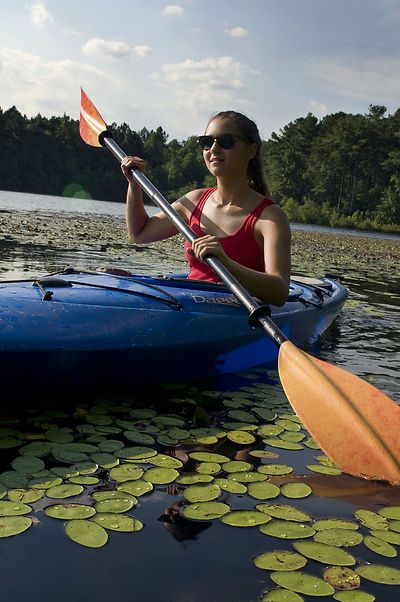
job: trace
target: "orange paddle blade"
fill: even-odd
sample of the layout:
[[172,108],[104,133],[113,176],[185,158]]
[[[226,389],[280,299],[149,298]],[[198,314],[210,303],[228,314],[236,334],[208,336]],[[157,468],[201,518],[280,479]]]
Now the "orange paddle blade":
[[362,379],[344,370],[317,359],[296,348],[289,340],[281,344],[278,361],[278,368],[282,385],[290,403],[305,426],[324,452],[346,473],[361,477],[400,484],[400,407],[390,398]]
[[102,146],[99,142],[99,135],[108,128],[107,127],[103,119],[82,88],[81,89],[80,125],[80,134],[83,140],[89,145],[98,147]]

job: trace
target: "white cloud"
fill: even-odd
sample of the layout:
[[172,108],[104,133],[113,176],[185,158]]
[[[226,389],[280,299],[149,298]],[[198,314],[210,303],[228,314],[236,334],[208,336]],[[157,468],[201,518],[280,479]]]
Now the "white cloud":
[[392,56],[384,56],[376,58],[359,58],[348,56],[335,56],[331,57],[321,57],[317,60],[309,61],[309,71],[313,77],[321,81],[332,91],[337,95],[364,101],[368,105],[375,102],[392,103],[398,104],[400,85],[400,57]]
[[152,79],[167,88],[169,92],[166,96],[169,100],[165,102],[175,105],[179,113],[187,120],[188,116],[197,118],[201,115],[204,120],[204,115],[208,116],[210,112],[231,108],[233,104],[242,104],[246,102],[242,92],[247,88],[245,81],[247,76],[254,76],[249,69],[229,56],[222,57],[207,57],[198,61],[188,59],[180,63],[163,65],[159,72],[152,75]]
[[175,5],[166,5],[161,14],[171,16],[180,16],[183,14],[184,10],[180,5],[173,4]]
[[40,113],[47,116],[65,114],[78,118],[79,113],[79,90],[81,84],[93,94],[98,93],[99,96],[104,94],[104,86],[117,90],[121,89],[123,83],[116,78],[87,64],[69,60],[50,61],[35,55],[9,48],[0,48],[0,69],[2,84],[2,95],[1,106],[5,110],[14,104],[20,112],[31,116]]
[[242,27],[238,26],[233,28],[225,30],[227,34],[231,37],[236,38],[244,38],[248,36],[248,30]]
[[311,112],[318,117],[323,117],[329,113],[327,105],[323,104],[313,100],[310,100],[309,103],[310,109],[311,107]]
[[86,55],[107,60],[121,60],[130,59],[135,56],[143,58],[152,50],[148,45],[142,45],[130,46],[124,42],[118,41],[107,40],[103,38],[92,38],[86,42],[86,44],[81,48]]
[[40,2],[36,2],[36,3],[30,6],[31,21],[36,27],[44,28],[48,23],[54,21],[51,15],[45,7],[44,3]]

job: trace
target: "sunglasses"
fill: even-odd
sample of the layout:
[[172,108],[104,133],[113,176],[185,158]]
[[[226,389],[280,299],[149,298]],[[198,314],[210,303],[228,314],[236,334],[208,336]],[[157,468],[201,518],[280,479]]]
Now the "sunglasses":
[[200,146],[203,150],[210,150],[215,141],[221,149],[229,150],[233,148],[237,140],[242,140],[247,142],[244,138],[230,133],[226,133],[216,137],[209,135],[204,135],[197,137],[197,141]]

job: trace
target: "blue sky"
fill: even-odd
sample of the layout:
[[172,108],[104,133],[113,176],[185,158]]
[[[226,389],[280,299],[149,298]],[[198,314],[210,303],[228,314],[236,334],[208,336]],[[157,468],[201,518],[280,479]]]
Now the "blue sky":
[[221,110],[234,109],[244,112],[256,121],[265,140],[289,122],[312,111],[318,118],[336,111],[367,113],[369,104],[384,104],[390,113],[400,107],[400,0],[177,0],[176,4],[158,0],[139,1],[135,0],[1,0],[0,77],[0,106],[4,111],[14,104],[23,113],[30,116],[40,113],[46,116],[67,114],[74,118],[79,116],[79,89],[81,84],[107,122],[126,123],[134,130],[162,126],[171,138],[185,139],[190,135],[202,133],[210,115]]

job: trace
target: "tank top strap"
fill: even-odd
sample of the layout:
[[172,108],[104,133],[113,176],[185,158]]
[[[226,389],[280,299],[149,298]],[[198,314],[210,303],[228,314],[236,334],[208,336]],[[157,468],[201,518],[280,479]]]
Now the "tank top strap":
[[203,191],[199,198],[198,202],[193,210],[189,220],[190,227],[193,223],[200,224],[200,218],[205,204],[207,200],[216,189],[217,188],[208,188]]
[[253,228],[255,223],[261,215],[265,208],[271,205],[275,204],[273,200],[268,198],[264,198],[249,214],[244,221],[243,227],[248,228]]

